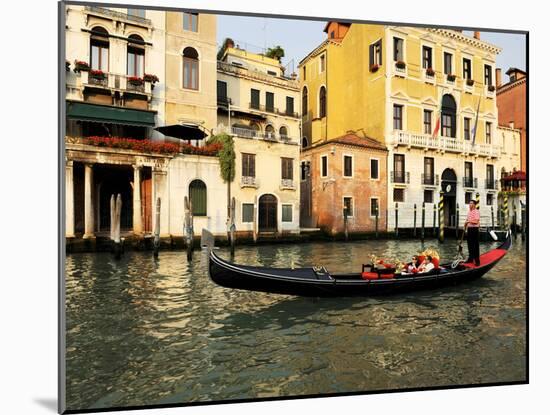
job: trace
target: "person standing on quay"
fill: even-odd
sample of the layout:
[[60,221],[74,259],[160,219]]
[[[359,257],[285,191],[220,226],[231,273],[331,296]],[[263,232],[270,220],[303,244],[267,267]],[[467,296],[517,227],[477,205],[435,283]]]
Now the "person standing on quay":
[[469,203],[469,210],[465,224],[465,227],[467,231],[468,257],[467,262],[474,262],[476,266],[480,266],[479,253],[480,252],[479,245],[479,237],[480,217],[480,213],[478,209],[476,209],[476,202],[472,200]]

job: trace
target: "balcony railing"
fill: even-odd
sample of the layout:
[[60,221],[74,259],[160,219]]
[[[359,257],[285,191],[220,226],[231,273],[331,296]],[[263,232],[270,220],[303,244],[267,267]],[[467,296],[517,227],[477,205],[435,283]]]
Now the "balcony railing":
[[275,76],[253,69],[249,69],[244,67],[235,65],[225,62],[217,61],[217,67],[218,71],[221,71],[239,76],[251,78],[262,81],[275,84],[282,86],[294,88],[299,92],[299,82],[296,80],[283,77]]
[[486,179],[485,182],[485,188],[488,190],[496,190],[498,186],[498,180],[490,179]]
[[391,174],[391,183],[404,184],[409,184],[410,182],[410,172],[396,171],[392,171]]
[[249,109],[252,109],[264,112],[273,113],[279,113],[279,110],[276,108],[272,106],[270,106],[262,105],[258,103],[250,102],[249,105]]
[[217,99],[217,105],[222,107],[226,107],[226,108],[232,103],[231,98],[230,98],[226,96],[218,96]]
[[259,185],[259,183],[255,176],[242,176],[241,179],[241,187],[252,187],[257,188]]
[[422,185],[431,186],[435,186],[439,185],[439,175],[429,174],[422,173],[421,178],[421,183]]
[[126,91],[150,95],[152,92],[152,83],[148,81],[144,81],[140,84],[134,84],[127,79],[131,76],[121,74],[109,73],[105,73],[103,77],[92,76],[89,72],[82,71],[77,79],[77,86],[92,86],[115,90]]
[[234,127],[229,128],[225,126],[215,129],[216,134],[225,133],[234,135],[242,138],[263,140],[275,142],[279,142],[289,144],[298,144],[298,139],[285,135],[276,134],[275,132],[270,132],[262,133],[259,131],[250,128]]
[[85,6],[85,10],[90,13],[94,13],[117,20],[124,20],[136,23],[147,26],[152,26],[151,20],[142,17],[124,13],[101,7],[95,6]]
[[463,187],[466,188],[477,188],[478,184],[477,182],[477,178],[469,177],[463,177]]
[[477,144],[472,144],[471,142],[449,137],[435,137],[425,134],[418,134],[402,131],[394,131],[392,144],[396,147],[400,145],[428,150],[446,151],[467,154],[475,154],[488,157],[492,157],[499,158],[501,150],[499,145],[481,143]]

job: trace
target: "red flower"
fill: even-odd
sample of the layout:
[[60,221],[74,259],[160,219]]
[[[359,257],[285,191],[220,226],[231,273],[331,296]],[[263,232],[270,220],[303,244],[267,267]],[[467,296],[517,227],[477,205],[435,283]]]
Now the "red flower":
[[379,65],[378,64],[374,64],[372,65],[371,65],[369,69],[371,73],[372,72],[376,72],[379,69]]
[[187,144],[179,144],[152,141],[147,139],[141,140],[129,138],[113,137],[108,137],[90,136],[85,139],[87,144],[102,147],[124,149],[150,153],[156,153],[172,155],[180,153],[185,154],[192,154],[210,156],[217,156],[222,147],[221,143],[210,144],[202,147],[198,147]]
[[426,75],[430,76],[434,76],[435,74],[435,72],[433,68],[429,67],[427,68],[426,69]]

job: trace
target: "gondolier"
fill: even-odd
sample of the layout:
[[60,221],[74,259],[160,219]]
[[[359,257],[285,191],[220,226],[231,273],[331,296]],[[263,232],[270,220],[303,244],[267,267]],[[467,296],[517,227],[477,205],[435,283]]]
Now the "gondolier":
[[479,237],[480,217],[480,213],[478,209],[476,209],[476,203],[473,199],[469,203],[469,209],[466,220],[465,225],[467,233],[468,255],[467,264],[472,262],[478,267],[480,263]]

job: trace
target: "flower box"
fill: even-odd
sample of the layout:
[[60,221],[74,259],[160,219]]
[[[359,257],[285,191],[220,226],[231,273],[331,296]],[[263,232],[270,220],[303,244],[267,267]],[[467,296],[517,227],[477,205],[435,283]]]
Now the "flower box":
[[468,79],[467,78],[466,83],[469,86],[473,86],[474,84],[474,80],[472,79]]
[[91,77],[98,80],[103,80],[106,78],[106,74],[103,71],[99,70],[90,70],[89,73],[90,77]]
[[447,80],[450,82],[454,82],[456,78],[456,75],[452,74],[447,74]]
[[143,79],[139,77],[131,76],[132,77],[128,77],[128,83],[135,86],[142,86],[144,83],[144,79]]
[[400,69],[405,69],[406,67],[406,63],[403,61],[396,61],[395,66]]
[[429,67],[427,68],[426,69],[426,75],[432,77],[435,75],[435,72],[433,68]]
[[489,85],[487,88],[489,92],[494,92],[496,88],[495,87],[494,85]]
[[149,82],[153,84],[154,84],[159,81],[159,79],[156,75],[152,74],[144,74],[143,79],[145,82]]
[[81,73],[79,72],[84,71],[86,72],[90,71],[90,67],[88,63],[87,62],[75,60],[74,65],[74,69],[72,70],[76,73]]
[[370,72],[374,73],[374,72],[378,71],[379,67],[379,65],[378,64],[374,64],[372,65],[371,65],[369,69],[370,71]]

